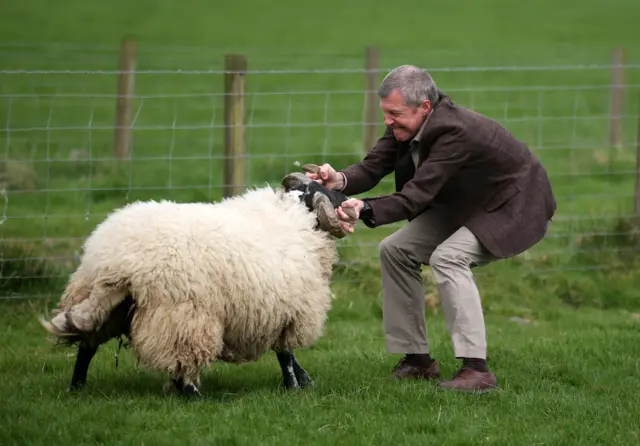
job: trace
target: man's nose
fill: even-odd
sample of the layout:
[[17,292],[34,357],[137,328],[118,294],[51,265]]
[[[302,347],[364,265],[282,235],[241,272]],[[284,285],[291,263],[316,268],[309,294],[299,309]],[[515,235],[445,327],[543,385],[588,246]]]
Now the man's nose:
[[385,114],[384,117],[384,124],[387,126],[391,126],[393,123],[394,122],[392,118]]

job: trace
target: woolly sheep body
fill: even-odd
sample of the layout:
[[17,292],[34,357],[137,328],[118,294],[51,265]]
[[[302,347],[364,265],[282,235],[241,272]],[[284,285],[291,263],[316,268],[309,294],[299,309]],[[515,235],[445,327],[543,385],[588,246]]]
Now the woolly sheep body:
[[335,242],[327,232],[316,230],[317,219],[295,196],[267,187],[215,203],[136,202],[114,212],[98,225],[85,243],[81,264],[73,275],[61,299],[61,310],[69,310],[43,325],[55,335],[56,318],[72,317],[76,327],[84,332],[97,331],[109,317],[109,313],[128,295],[132,296],[135,307],[130,329],[130,339],[133,351],[142,364],[197,383],[200,371],[216,359],[236,363],[256,360],[269,349],[296,349],[310,346],[321,336],[331,301],[330,280],[333,265],[338,258]]

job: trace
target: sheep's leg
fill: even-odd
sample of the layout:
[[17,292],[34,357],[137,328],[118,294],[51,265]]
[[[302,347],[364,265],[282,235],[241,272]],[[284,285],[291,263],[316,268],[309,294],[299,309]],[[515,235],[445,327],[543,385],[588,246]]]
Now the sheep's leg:
[[201,396],[201,394],[199,390],[193,382],[186,383],[183,387],[182,391],[183,395],[190,397]]
[[298,362],[291,350],[287,349],[286,351],[275,352],[283,374],[283,383],[284,387],[289,389],[293,388],[306,387],[314,383],[312,381],[307,373]]
[[86,384],[88,369],[93,358],[97,351],[98,346],[94,346],[86,342],[82,341],[79,344],[72,378],[67,390],[70,392],[84,387]]
[[313,384],[312,380],[308,374],[304,369],[298,362],[291,351],[291,356],[293,364],[294,373],[299,384],[302,388],[309,386]]
[[281,352],[276,352],[277,359],[279,363],[282,373],[283,382],[283,386],[287,389],[291,389],[298,388],[299,384],[297,378],[295,374],[294,365],[294,359],[293,355],[290,350],[286,350]]
[[72,391],[86,386],[87,375],[90,364],[100,345],[104,344],[112,339],[122,335],[130,336],[130,330],[131,318],[133,314],[132,307],[132,299],[129,295],[125,300],[116,307],[109,316],[98,331],[93,333],[89,338],[79,339],[77,354],[73,374],[70,385],[68,387],[68,391]]
[[181,393],[182,393],[184,386],[184,382],[182,378],[181,377],[179,378],[171,378],[171,380],[177,390]]
[[198,388],[200,385],[199,378],[197,378],[193,381],[184,377],[179,377],[170,379],[180,394],[186,396],[200,396],[201,394]]

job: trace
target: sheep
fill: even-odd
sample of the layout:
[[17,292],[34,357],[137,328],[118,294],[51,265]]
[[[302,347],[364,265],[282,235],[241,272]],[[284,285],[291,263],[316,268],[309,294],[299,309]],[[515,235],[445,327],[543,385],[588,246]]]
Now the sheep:
[[[311,346],[322,334],[332,300],[330,286],[333,266],[338,258],[336,240],[346,236],[334,209],[349,197],[323,187],[299,171],[283,177],[280,188],[263,187],[214,203],[177,203],[169,201],[135,202],[115,211],[96,227],[84,243],[81,263],[71,276],[52,320],[40,319],[41,324],[61,345],[78,346],[72,378],[67,391],[85,388],[89,366],[100,345],[114,338],[125,336],[140,363],[154,370],[165,372],[182,395],[200,395],[200,372],[216,360],[236,364],[255,361],[268,351],[274,351],[282,373],[282,386],[287,389],[305,388],[314,382],[294,357],[293,350]],[[305,165],[305,171],[317,171],[319,166]]]

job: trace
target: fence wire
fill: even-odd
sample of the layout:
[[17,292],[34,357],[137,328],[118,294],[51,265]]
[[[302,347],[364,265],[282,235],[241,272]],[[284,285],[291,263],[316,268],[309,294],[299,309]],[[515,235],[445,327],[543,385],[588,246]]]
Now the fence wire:
[[[185,69],[176,66],[133,69],[134,83],[131,100],[130,145],[125,158],[117,158],[114,148],[118,94],[117,52],[97,54],[86,66],[30,68],[0,66],[0,135],[2,159],[0,166],[0,238],[2,245],[0,276],[0,298],[20,298],[59,293],[70,272],[77,266],[84,238],[114,209],[134,200],[219,201],[224,187],[225,151],[225,70],[215,67],[198,68],[192,59]],[[496,119],[529,145],[548,169],[558,200],[558,214],[545,240],[513,261],[527,261],[535,272],[571,270],[593,271],[610,266],[603,260],[609,256],[632,255],[640,248],[636,210],[638,170],[636,166],[639,118],[640,64],[586,64],[567,66],[445,66],[430,68],[439,86],[457,103]],[[350,66],[331,68],[296,67],[247,69],[246,75],[246,179],[241,186],[276,185],[282,176],[298,168],[293,163],[330,163],[338,169],[361,159],[368,148],[363,144],[368,127],[382,132],[381,120],[371,122],[364,111],[370,92],[366,77],[371,71],[381,76],[389,69],[368,69]],[[341,268],[376,267],[378,242],[402,225],[396,224],[374,230],[358,226],[355,234],[340,242]],[[390,175],[368,194],[392,193],[393,179]],[[0,45],[2,52],[28,54],[28,47]],[[614,69],[624,69],[624,83],[611,82]],[[614,111],[614,95],[620,100]]]

